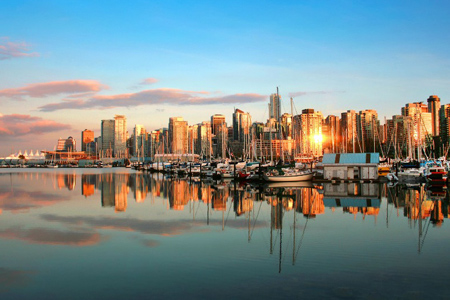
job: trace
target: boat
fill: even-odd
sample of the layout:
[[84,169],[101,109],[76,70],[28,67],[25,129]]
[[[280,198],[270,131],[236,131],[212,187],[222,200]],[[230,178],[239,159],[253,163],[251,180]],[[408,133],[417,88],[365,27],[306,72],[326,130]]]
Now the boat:
[[390,167],[390,165],[386,163],[383,163],[378,165],[378,176],[381,177],[386,176],[391,172]]
[[431,165],[433,166],[428,166],[425,172],[425,176],[428,183],[428,184],[433,185],[437,185],[442,186],[446,185],[447,179],[447,172],[443,166],[435,165]]
[[408,182],[420,182],[424,181],[423,173],[420,169],[414,168],[411,168],[407,169],[400,171],[396,174],[399,180],[399,181]]
[[303,171],[295,170],[290,170],[288,171],[284,168],[282,172],[278,172],[278,174],[271,172],[273,173],[270,172],[263,174],[263,178],[265,181],[272,182],[282,182],[303,181],[311,181],[313,178],[314,173],[309,170],[301,170]]

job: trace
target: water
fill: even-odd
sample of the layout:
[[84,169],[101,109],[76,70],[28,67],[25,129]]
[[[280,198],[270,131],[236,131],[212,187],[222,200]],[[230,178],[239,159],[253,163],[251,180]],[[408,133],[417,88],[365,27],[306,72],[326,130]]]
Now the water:
[[450,289],[447,283],[450,245],[448,195],[429,192],[422,186],[412,188],[374,184],[318,185],[291,187],[237,185],[165,179],[160,176],[113,168],[109,169],[34,169],[0,170],[0,299],[179,299],[245,299],[252,298],[283,299],[289,297],[351,299],[376,299],[447,298]]

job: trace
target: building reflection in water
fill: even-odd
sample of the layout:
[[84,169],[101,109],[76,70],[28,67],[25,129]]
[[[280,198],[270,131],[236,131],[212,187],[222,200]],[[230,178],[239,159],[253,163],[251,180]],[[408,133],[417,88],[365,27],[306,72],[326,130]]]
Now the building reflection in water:
[[58,188],[61,189],[66,188],[71,191],[72,190],[74,190],[76,186],[76,174],[56,174],[56,180]]
[[429,219],[434,226],[441,226],[445,219],[449,219],[449,196],[446,189],[439,189],[435,190],[431,189],[427,190],[424,185],[419,185],[410,187],[402,186],[396,186],[388,189],[386,197],[389,203],[394,205],[397,209],[397,215],[399,215],[402,207],[403,209],[403,215],[409,219],[410,226],[413,226],[415,221],[420,220]]
[[144,202],[150,197],[153,201],[157,198],[168,199],[168,209],[181,212],[188,205],[202,202],[214,211],[226,212],[228,208],[232,209],[237,217],[246,216],[255,209],[255,202],[264,202],[271,206],[274,230],[281,226],[280,211],[289,211],[293,210],[307,218],[315,218],[324,214],[327,207],[333,211],[340,208],[344,214],[348,214],[377,217],[380,213],[381,199],[386,199],[388,204],[393,206],[397,212],[397,216],[408,217],[411,227],[416,220],[428,220],[435,226],[441,226],[445,219],[449,219],[449,197],[446,190],[427,190],[424,185],[410,186],[398,186],[389,187],[383,184],[369,183],[351,183],[337,184],[325,183],[316,186],[282,187],[267,185],[263,187],[257,186],[233,184],[224,182],[220,183],[165,179],[161,174],[131,173],[72,174],[37,172],[26,172],[13,174],[23,181],[51,181],[54,189],[76,191],[77,176],[81,177],[81,194],[86,197],[94,196],[97,190],[101,193],[101,206],[106,207],[114,207],[115,212],[124,212],[127,208],[128,196],[131,190],[134,200],[139,203]]
[[355,215],[359,213],[364,216],[369,215],[377,216],[379,214],[380,210],[381,201],[379,184],[375,183],[343,183],[341,184],[323,183],[324,193],[324,201],[325,207],[335,208],[338,207],[342,207],[344,213],[349,213]]

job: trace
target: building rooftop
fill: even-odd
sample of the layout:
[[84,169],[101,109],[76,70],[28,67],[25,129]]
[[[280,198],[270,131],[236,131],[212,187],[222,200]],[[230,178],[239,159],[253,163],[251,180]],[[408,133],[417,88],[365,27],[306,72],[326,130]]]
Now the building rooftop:
[[336,154],[324,154],[322,162],[325,164],[364,164],[368,163],[373,164],[379,164],[379,153],[341,153]]

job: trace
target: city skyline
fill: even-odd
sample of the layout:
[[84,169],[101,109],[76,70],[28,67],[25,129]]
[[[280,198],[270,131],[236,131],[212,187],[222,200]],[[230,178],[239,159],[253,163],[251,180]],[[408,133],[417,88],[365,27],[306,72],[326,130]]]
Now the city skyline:
[[290,112],[289,98],[293,97],[297,114],[309,107],[325,115],[338,115],[348,110],[362,111],[368,109],[377,110],[379,120],[400,114],[400,109],[405,103],[426,102],[430,95],[439,95],[442,104],[450,103],[448,37],[447,3],[418,1],[414,3],[378,1],[365,4],[345,1],[307,2],[246,2],[235,9],[238,2],[217,3],[175,2],[140,2],[129,8],[117,2],[106,5],[99,1],[87,3],[18,1],[2,4],[0,26],[5,29],[0,35],[0,95],[0,156],[8,155],[13,151],[35,149],[51,150],[58,138],[71,136],[80,141],[80,132],[85,129],[93,130],[98,137],[100,131],[100,120],[110,119],[113,115],[125,115],[129,121],[127,129],[130,133],[137,123],[150,130],[166,127],[170,117],[181,116],[190,124],[200,124],[218,113],[225,115],[227,124],[231,124],[234,107],[250,113],[253,121],[265,122],[269,115],[267,103],[278,85],[282,101],[280,113]]

